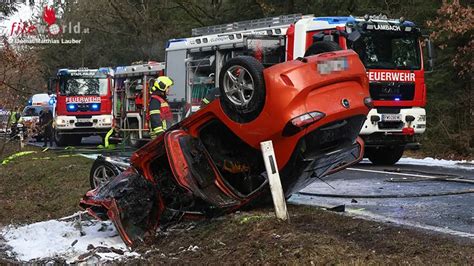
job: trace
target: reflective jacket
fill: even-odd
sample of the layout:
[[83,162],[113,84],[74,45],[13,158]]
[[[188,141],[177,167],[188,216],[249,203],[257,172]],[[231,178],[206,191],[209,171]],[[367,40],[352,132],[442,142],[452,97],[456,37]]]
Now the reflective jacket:
[[161,97],[157,95],[151,95],[150,106],[149,104],[150,112],[149,111],[150,116],[151,132],[152,137],[157,137],[155,136],[165,131],[172,122],[173,120],[173,116],[170,108],[168,102]]
[[12,113],[11,111],[10,120],[10,124],[16,124],[18,121],[18,113],[14,111]]

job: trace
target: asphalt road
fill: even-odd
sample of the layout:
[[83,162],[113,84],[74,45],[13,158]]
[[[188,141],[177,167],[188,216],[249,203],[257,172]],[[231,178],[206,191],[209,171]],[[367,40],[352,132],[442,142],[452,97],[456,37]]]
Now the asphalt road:
[[474,239],[474,165],[465,165],[461,167],[448,167],[420,165],[415,165],[399,163],[391,167],[385,167],[375,166],[364,160],[360,164],[338,173],[324,178],[325,183],[318,180],[297,194],[291,197],[290,202],[300,204],[314,205],[324,207],[333,207],[345,204],[345,212],[360,217],[416,227]]

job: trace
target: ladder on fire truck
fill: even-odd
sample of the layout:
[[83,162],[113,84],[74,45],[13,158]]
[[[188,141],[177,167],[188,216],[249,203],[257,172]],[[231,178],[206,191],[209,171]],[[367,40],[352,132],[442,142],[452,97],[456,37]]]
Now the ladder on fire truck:
[[243,21],[226,24],[222,24],[218,25],[203,27],[192,29],[192,36],[194,37],[206,35],[224,33],[249,30],[262,29],[280,26],[287,27],[292,24],[301,19],[312,16],[312,15],[291,14],[289,15],[283,15],[275,17],[269,17],[260,19]]

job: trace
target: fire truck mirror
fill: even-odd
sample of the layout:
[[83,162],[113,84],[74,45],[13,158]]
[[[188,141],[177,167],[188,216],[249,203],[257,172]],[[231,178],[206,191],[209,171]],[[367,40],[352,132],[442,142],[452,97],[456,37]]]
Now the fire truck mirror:
[[55,92],[55,86],[57,79],[53,78],[50,78],[48,81],[47,87],[48,91],[48,94],[54,94]]
[[349,34],[347,38],[350,42],[354,42],[358,40],[361,36],[360,32],[356,30],[354,31],[353,31]]
[[429,72],[433,71],[434,67],[434,64],[435,52],[433,44],[429,38],[425,39],[426,42],[427,54],[428,68],[424,71],[429,71]]

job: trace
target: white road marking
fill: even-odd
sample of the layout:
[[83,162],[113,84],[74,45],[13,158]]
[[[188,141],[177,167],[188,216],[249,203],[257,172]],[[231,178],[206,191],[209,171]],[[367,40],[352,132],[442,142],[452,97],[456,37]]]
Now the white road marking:
[[450,229],[445,227],[441,227],[423,224],[416,222],[412,222],[408,221],[375,214],[366,210],[362,210],[346,209],[346,211],[349,215],[370,220],[381,222],[390,222],[396,224],[401,225],[418,228],[437,232],[465,238],[474,239],[474,234]]
[[458,180],[465,183],[473,183],[474,185],[474,180],[467,179],[461,178],[455,178],[440,176],[433,176],[416,174],[404,173],[392,172],[386,171],[374,170],[355,168],[346,168],[347,170],[354,171],[366,172],[383,174],[394,175],[402,176],[417,177],[429,179],[438,179],[447,178],[451,181],[455,181]]
[[401,173],[385,171],[375,170],[364,169],[356,168],[345,168],[348,170],[354,171],[367,172],[385,174],[395,175],[404,176],[416,177],[431,178],[435,178],[437,179],[441,177],[439,175],[438,177],[434,176],[422,175],[417,174]]

